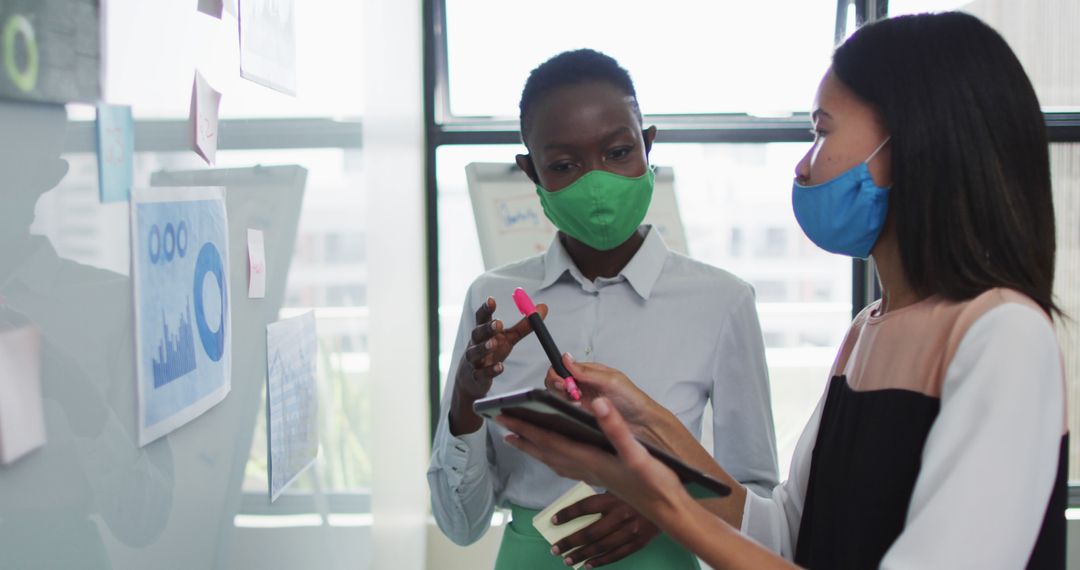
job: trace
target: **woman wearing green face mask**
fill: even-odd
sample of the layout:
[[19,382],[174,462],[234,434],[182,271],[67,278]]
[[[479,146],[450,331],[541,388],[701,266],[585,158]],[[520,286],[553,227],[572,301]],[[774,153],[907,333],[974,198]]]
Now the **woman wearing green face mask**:
[[[494,507],[511,508],[513,520],[505,530],[496,569],[555,568],[587,561],[588,567],[695,569],[698,561],[623,501],[603,492],[556,513],[559,524],[587,514],[601,514],[599,521],[553,545],[548,544],[532,526],[532,517],[574,485],[502,441],[506,430],[473,414],[472,403],[483,396],[543,385],[548,361],[537,342],[517,343],[531,331],[508,302],[514,287],[524,287],[533,299],[551,308],[545,322],[559,346],[585,360],[612,362],[633,371],[643,389],[693,431],[700,434],[704,406],[713,400],[715,451],[741,483],[764,494],[778,478],[775,445],[762,338],[750,286],[728,273],[670,251],[654,229],[642,224],[651,199],[654,177],[647,158],[657,130],[644,127],[630,76],[612,59],[589,49],[560,54],[531,72],[521,99],[521,131],[528,153],[517,157],[518,166],[534,181],[545,214],[560,231],[546,253],[484,274],[470,288],[446,387],[429,473],[434,515],[444,533],[460,545],[474,542],[488,529]],[[518,324],[504,327],[502,309]]]

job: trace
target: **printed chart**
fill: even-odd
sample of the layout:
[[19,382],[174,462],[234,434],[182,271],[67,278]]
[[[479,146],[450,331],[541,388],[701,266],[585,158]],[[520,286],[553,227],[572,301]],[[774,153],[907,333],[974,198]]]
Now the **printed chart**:
[[231,331],[228,264],[228,228],[223,188],[153,188],[134,192],[132,203],[132,249],[137,353],[140,445],[145,445],[187,423],[224,399],[230,389],[231,359]]
[[314,312],[267,325],[267,414],[269,467],[268,472],[270,499],[275,501],[287,486],[315,461],[318,449],[316,369],[317,343]]

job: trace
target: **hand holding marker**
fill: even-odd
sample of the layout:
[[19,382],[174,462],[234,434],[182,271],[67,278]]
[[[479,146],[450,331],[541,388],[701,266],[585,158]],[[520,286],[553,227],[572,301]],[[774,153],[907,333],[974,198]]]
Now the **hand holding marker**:
[[556,373],[565,380],[568,395],[575,401],[580,401],[581,394],[573,377],[562,363],[561,355],[545,325],[542,317],[538,314],[532,301],[522,288],[517,288],[512,295],[516,305],[521,313],[526,317],[540,342]]

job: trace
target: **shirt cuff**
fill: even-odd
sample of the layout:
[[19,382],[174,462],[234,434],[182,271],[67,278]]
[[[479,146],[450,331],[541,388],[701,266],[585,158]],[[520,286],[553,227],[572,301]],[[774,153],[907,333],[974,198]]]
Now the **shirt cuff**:
[[770,498],[764,498],[752,492],[747,492],[744,506],[740,531],[760,544],[778,553],[781,551],[778,534],[774,517],[769,516],[776,507],[774,500]]
[[487,427],[483,426],[472,433],[448,437],[445,459],[448,470],[448,481],[451,487],[462,493],[462,482],[475,479],[477,473],[487,469],[487,464]]

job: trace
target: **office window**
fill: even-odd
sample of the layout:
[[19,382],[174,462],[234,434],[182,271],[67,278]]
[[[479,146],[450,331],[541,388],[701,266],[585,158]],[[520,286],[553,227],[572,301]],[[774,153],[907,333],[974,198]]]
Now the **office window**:
[[587,46],[610,54],[632,73],[643,108],[649,113],[664,114],[707,113],[746,113],[771,115],[808,110],[814,90],[831,57],[837,5],[834,0],[805,0],[781,2],[702,2],[698,0],[675,0],[659,4],[645,0],[629,0],[617,3],[552,0],[539,4],[511,3],[498,0],[446,0],[446,25],[450,110],[454,116],[517,117],[517,103],[529,70],[558,52]]
[[1075,33],[1080,25],[1080,4],[1074,0],[973,0],[966,2],[955,0],[889,0],[889,14],[895,15],[956,9],[975,15],[1001,33],[1019,58],[1036,89],[1041,103],[1045,110],[1077,109],[1080,105],[1080,58],[1074,57],[1080,50],[1080,37]]
[[[1068,390],[1070,433],[1080,433],[1080,414],[1075,403],[1080,401],[1080,143],[1051,144],[1051,161],[1058,248],[1055,278],[1055,293],[1057,301],[1066,314],[1065,318],[1058,320],[1057,327],[1064,358]],[[1080,479],[1080,445],[1075,437],[1070,439],[1070,451],[1069,476],[1071,480]]]
[[[432,189],[438,214],[438,290],[440,383],[445,377],[466,286],[482,270],[463,169],[470,161],[511,161],[522,147],[512,144],[519,94],[529,71],[549,56],[568,49],[591,46],[617,58],[633,75],[643,110],[667,128],[653,152],[653,163],[675,167],[677,196],[684,221],[691,256],[728,269],[755,285],[770,369],[782,473],[809,412],[820,397],[829,366],[849,323],[853,304],[870,301],[870,291],[854,290],[851,260],[826,254],[806,238],[790,214],[791,171],[806,147],[797,133],[775,131],[767,117],[806,111],[835,41],[854,30],[856,6],[851,2],[708,3],[677,1],[660,9],[640,1],[621,3],[614,15],[610,5],[557,1],[529,11],[494,1],[443,0],[447,26],[437,28],[434,38],[445,42],[446,67],[429,87],[437,100],[433,128],[439,133],[430,159],[438,175]],[[1005,0],[889,0],[889,14],[962,9],[978,15],[1000,31],[1022,60],[1049,115],[1053,140],[1075,140],[1071,130],[1053,127],[1054,113],[1080,109],[1080,60],[1064,56],[1078,51],[1074,31],[1080,24],[1080,4],[1070,0],[1038,0],[1021,3]],[[1080,267],[1078,218],[1080,145],[1056,144],[1052,146],[1059,239],[1057,298],[1072,317],[1080,321]],[[1080,333],[1061,325],[1072,402],[1080,399]],[[1075,443],[1069,475],[1080,479],[1080,452]],[[806,47],[795,52],[785,49],[749,49],[758,45]],[[1072,433],[1080,432],[1080,414],[1072,413]],[[679,129],[698,129],[689,135]]]
[[763,229],[762,238],[756,253],[760,256],[773,257],[779,257],[785,255],[787,248],[787,229],[780,227],[769,227]]
[[744,246],[743,242],[744,238],[742,229],[737,227],[731,228],[729,251],[729,255],[732,257],[737,257],[742,255]]
[[[1080,26],[1080,4],[1074,0],[1030,0],[1023,2],[1004,0],[974,0],[967,2],[952,0],[889,0],[889,12],[893,15],[918,12],[958,9],[975,15],[1001,33],[1020,60],[1033,84],[1044,111],[1050,113],[1080,110],[1080,59],[1074,56],[1080,49],[1080,39],[1075,32]],[[1058,330],[1065,361],[1069,403],[1080,402],[1080,259],[1080,143],[1050,144],[1058,248],[1055,289],[1057,301],[1067,314],[1067,318],[1058,320]],[[1071,438],[1069,480],[1080,481],[1080,438]],[[1070,433],[1080,433],[1080,413],[1075,405],[1070,405]]]

